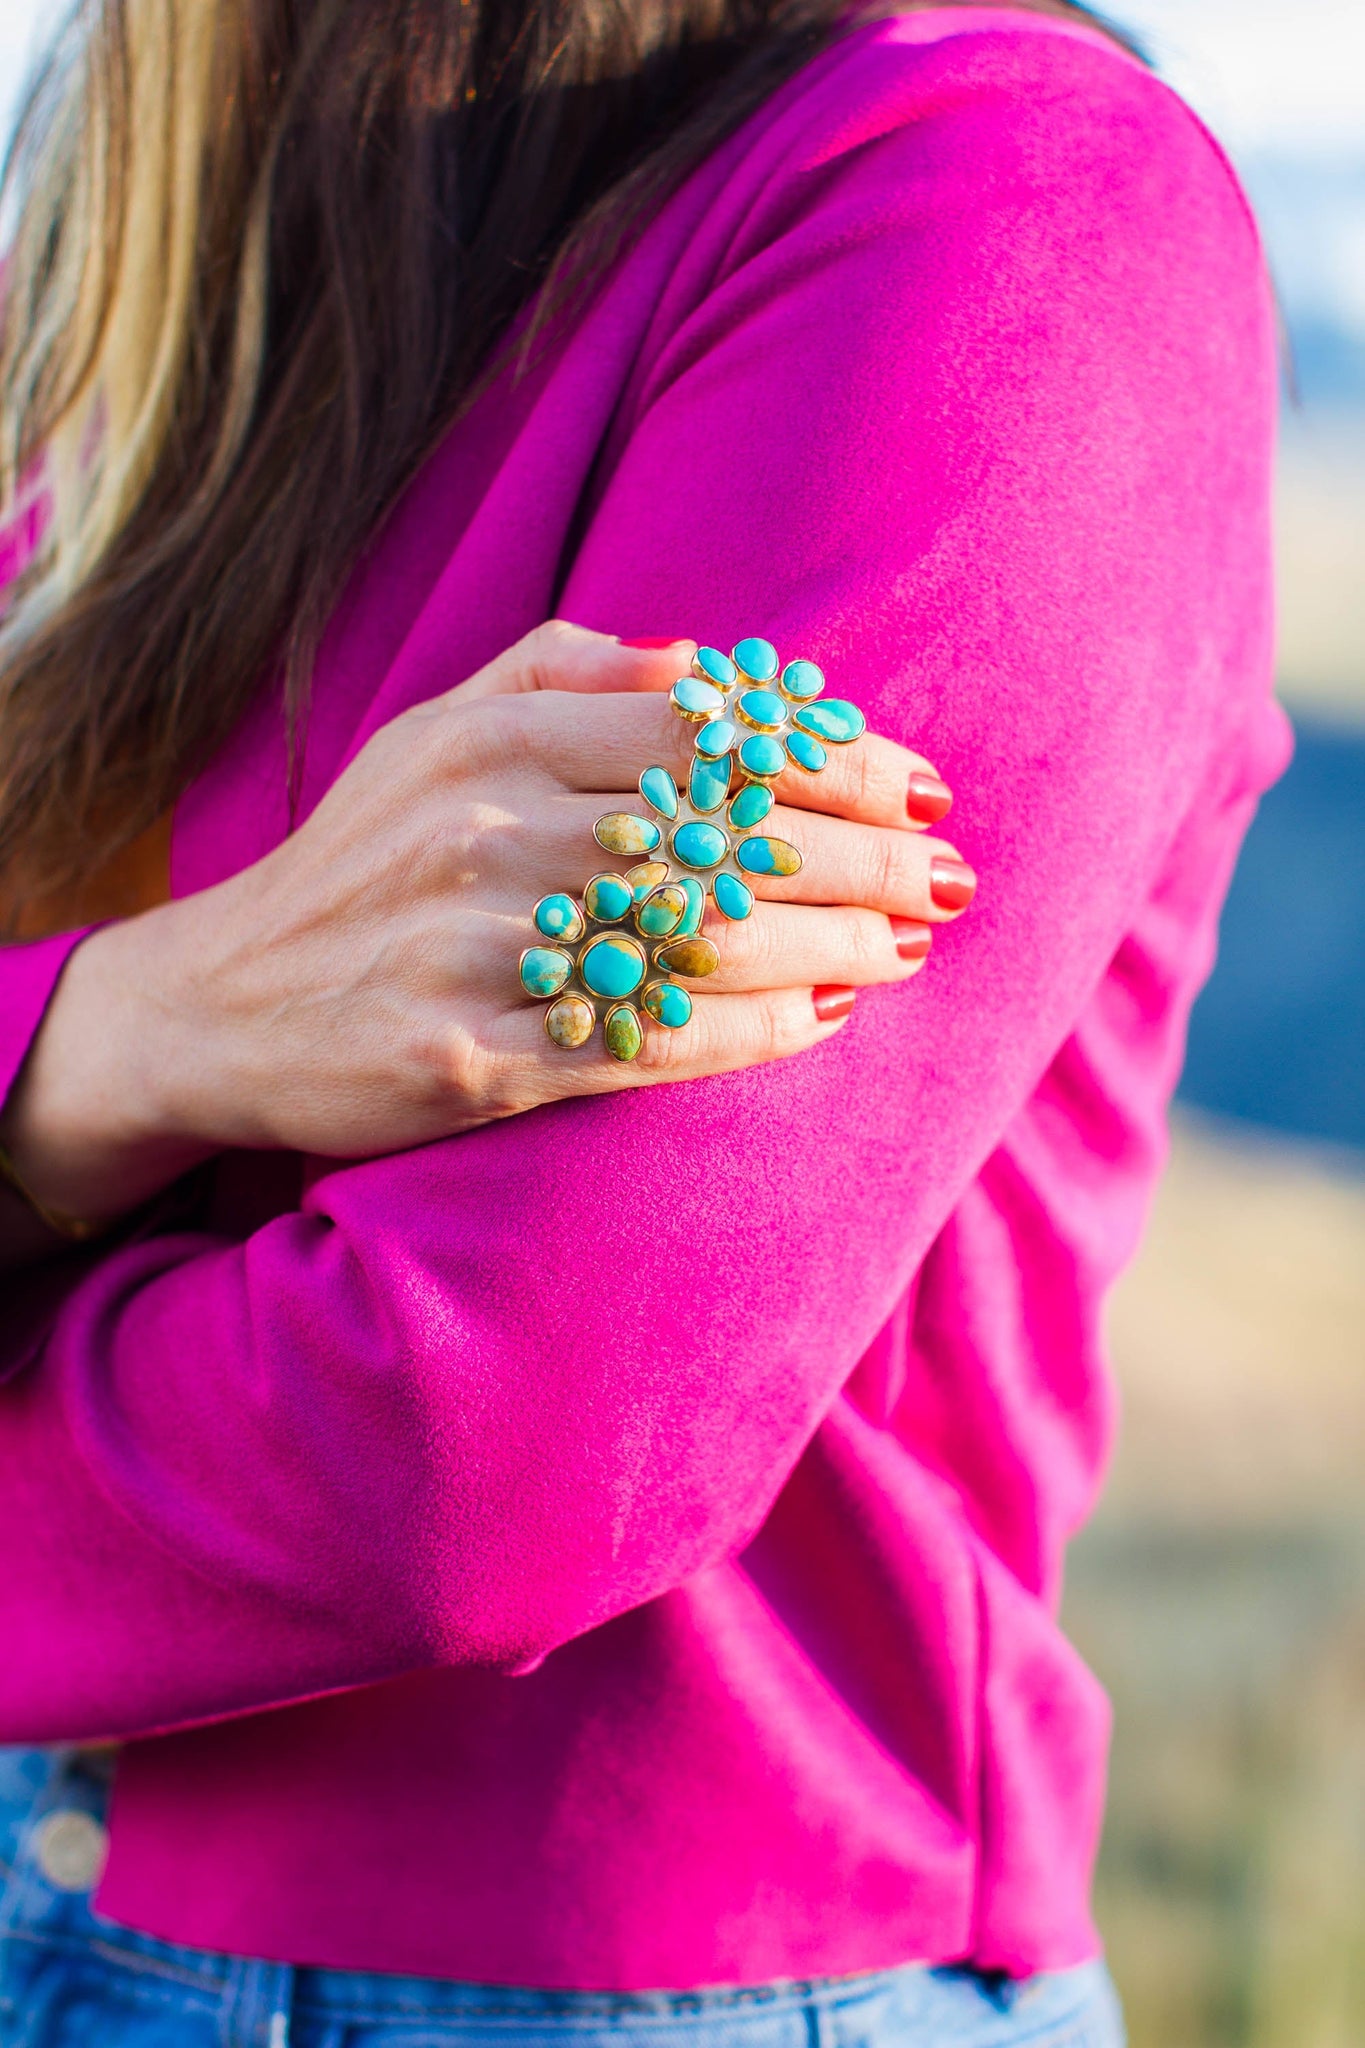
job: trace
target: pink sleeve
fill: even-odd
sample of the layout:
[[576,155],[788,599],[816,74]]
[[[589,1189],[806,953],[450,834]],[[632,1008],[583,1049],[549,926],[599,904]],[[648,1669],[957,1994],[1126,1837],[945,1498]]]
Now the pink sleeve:
[[979,903],[911,987],[866,995],[840,1038],[799,1060],[695,1085],[559,1105],[400,1157],[315,1171],[302,1207],[236,1243],[167,1234],[111,1254],[69,1294],[38,1367],[0,1390],[0,1741],[147,1730],[448,1662],[517,1668],[731,1552],[757,1527],[812,1431],[1089,999],[1191,806],[1235,779],[1267,664],[1267,470],[1275,372],[1255,239],[1232,181],[1190,116],[1139,71],[1080,41],[1021,57],[1009,37],[981,34],[857,69],[813,110],[805,152],[780,165],[700,303],[647,368],[561,607],[585,623],[731,638],[755,630],[817,657],[879,725],[929,752],[958,791],[953,834],[984,877]]

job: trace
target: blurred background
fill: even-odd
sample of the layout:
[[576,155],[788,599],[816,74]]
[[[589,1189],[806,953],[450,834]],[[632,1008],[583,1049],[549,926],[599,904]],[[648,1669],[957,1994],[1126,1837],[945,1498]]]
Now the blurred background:
[[[1298,731],[1297,758],[1254,824],[1228,906],[1218,967],[1196,1011],[1169,1172],[1143,1253],[1116,1301],[1111,1331],[1126,1415],[1114,1476],[1102,1510],[1075,1550],[1068,1592],[1069,1626],[1116,1701],[1113,1795],[1099,1888],[1099,1913],[1129,2013],[1133,2048],[1365,2048],[1365,0],[1115,0],[1109,12],[1139,35],[1159,69],[1209,121],[1238,165],[1261,219],[1286,321],[1288,360],[1278,500],[1281,689]],[[41,0],[0,0],[0,125],[3,129],[35,35],[51,16]]]

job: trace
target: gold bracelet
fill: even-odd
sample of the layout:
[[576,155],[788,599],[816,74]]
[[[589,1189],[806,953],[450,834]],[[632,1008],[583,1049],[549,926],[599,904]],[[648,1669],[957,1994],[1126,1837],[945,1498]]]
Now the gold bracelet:
[[73,1217],[49,1207],[27,1186],[6,1149],[0,1144],[0,1176],[32,1211],[51,1231],[70,1242],[81,1243],[96,1237],[105,1226]]

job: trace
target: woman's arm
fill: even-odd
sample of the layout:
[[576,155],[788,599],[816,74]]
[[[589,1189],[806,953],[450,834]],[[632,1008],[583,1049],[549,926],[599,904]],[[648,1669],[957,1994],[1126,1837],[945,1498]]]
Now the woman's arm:
[[1232,183],[1192,120],[1155,83],[1088,44],[979,33],[927,50],[851,55],[871,68],[855,105],[815,106],[706,299],[653,367],[572,575],[565,608],[599,625],[634,607],[737,624],[760,606],[782,644],[810,646],[886,731],[924,733],[958,791],[964,849],[991,879],[971,923],[914,988],[866,997],[843,1034],[798,1060],[672,1089],[555,1105],[390,1159],[311,1166],[303,1205],[236,1244],[171,1234],[109,1255],[67,1298],[36,1369],[0,1393],[6,1484],[0,1491],[0,1736],[23,1738],[156,1728],[449,1661],[517,1668],[743,1544],[933,1239],[1085,1007],[1192,804],[1236,766],[1267,672],[1267,468],[1274,399],[1271,325],[1253,237]]

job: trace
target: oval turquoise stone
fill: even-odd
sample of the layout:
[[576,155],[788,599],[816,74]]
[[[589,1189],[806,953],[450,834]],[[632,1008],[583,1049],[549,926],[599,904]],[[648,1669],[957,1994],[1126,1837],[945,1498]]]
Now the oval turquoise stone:
[[638,1014],[629,1004],[621,1004],[609,1010],[604,1023],[604,1037],[608,1053],[618,1061],[629,1062],[638,1056],[643,1042],[643,1033]]
[[786,722],[788,707],[784,699],[774,691],[754,689],[743,693],[738,702],[738,709],[747,723],[761,730],[775,731]]
[[626,855],[635,855],[652,852],[659,844],[661,836],[659,828],[650,821],[625,812],[612,812],[599,818],[594,827],[594,835],[599,845],[609,852]]
[[742,767],[749,773],[757,777],[776,776],[786,766],[786,754],[780,742],[768,736],[755,734],[743,743],[739,756]]
[[692,1016],[692,1001],[686,990],[673,984],[658,982],[652,984],[644,993],[644,1004],[650,1015],[661,1025],[669,1029],[682,1028]]
[[729,921],[742,921],[749,916],[753,908],[754,898],[748,887],[736,877],[729,874],[720,874],[714,880],[713,891],[717,908]]
[[824,689],[825,678],[821,669],[810,660],[798,659],[787,664],[782,673],[780,687],[787,697],[798,702],[805,703],[817,696]]
[[579,973],[583,982],[594,994],[607,998],[620,998],[631,994],[639,985],[644,976],[646,963],[642,949],[630,939],[612,934],[598,939],[585,949],[579,960]]
[[612,875],[602,875],[592,879],[586,886],[584,900],[588,913],[596,922],[613,923],[625,916],[631,907],[633,898],[631,888],[623,878]]
[[762,822],[773,808],[775,799],[772,790],[761,784],[750,783],[743,787],[731,801],[728,814],[730,824],[739,830],[748,829]]
[[779,839],[755,836],[740,842],[736,850],[737,864],[747,872],[768,875],[789,875],[798,872],[801,865],[801,857],[796,848]]
[[718,758],[729,753],[737,737],[737,728],[728,720],[718,719],[707,723],[696,737],[695,746],[697,753],[710,758]]
[[698,869],[708,869],[716,866],[723,860],[728,848],[727,834],[714,825],[698,822],[690,822],[675,828],[671,837],[672,850],[679,861],[686,866]]
[[704,645],[698,649],[693,661],[694,672],[721,687],[728,688],[737,680],[737,672],[731,659],[718,649]]
[[576,940],[583,930],[583,916],[572,897],[562,893],[555,893],[544,898],[537,904],[534,913],[534,922],[538,931],[546,938]]
[[709,813],[720,809],[728,796],[731,778],[731,757],[727,752],[718,759],[710,759],[699,752],[694,758],[689,775],[688,793],[692,807],[699,812]]
[[573,963],[566,954],[550,948],[533,947],[526,950],[520,961],[520,978],[523,987],[529,995],[539,999],[551,998],[563,988],[571,973]]
[[779,664],[776,650],[771,643],[759,637],[748,637],[732,648],[732,659],[745,676],[760,684],[776,678]]
[[802,730],[792,730],[785,735],[785,742],[788,752],[801,768],[813,774],[824,768],[828,758],[826,750],[819,740]]
[[634,921],[637,929],[644,937],[657,939],[668,938],[674,933],[687,908],[687,899],[679,884],[666,883],[655,889],[637,908]]
[[645,770],[640,778],[640,788],[642,796],[654,809],[670,821],[677,817],[679,806],[678,791],[673,777],[665,768],[654,766]]
[[844,700],[826,700],[802,707],[795,715],[797,726],[835,744],[846,744],[859,738],[866,729],[866,721],[861,711],[853,704]]
[[693,876],[681,876],[676,884],[687,896],[687,907],[676,929],[676,937],[689,937],[695,935],[701,927],[705,906],[705,892],[699,881]]
[[677,679],[670,694],[674,707],[686,717],[696,719],[713,717],[723,708],[725,700],[723,694],[715,685],[700,678],[690,676]]

